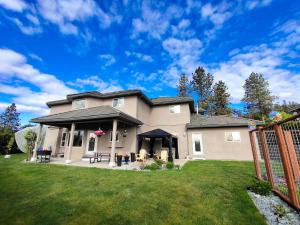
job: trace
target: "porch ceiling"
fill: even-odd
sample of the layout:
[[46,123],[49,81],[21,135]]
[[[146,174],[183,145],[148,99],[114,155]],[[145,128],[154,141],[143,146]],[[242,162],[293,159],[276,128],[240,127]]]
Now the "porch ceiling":
[[124,123],[132,125],[141,125],[142,122],[129,115],[109,106],[100,106],[84,109],[76,110],[45,116],[32,119],[31,122],[61,127],[68,127],[71,123],[75,122],[77,124],[91,124],[104,123],[109,122],[114,119],[117,119]]

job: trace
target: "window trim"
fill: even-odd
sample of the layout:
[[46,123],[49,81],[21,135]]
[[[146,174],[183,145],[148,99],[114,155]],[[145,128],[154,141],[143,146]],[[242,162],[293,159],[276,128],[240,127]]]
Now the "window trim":
[[[118,98],[113,98],[112,103],[112,107],[115,108],[119,108],[123,106],[125,101],[124,98],[125,97],[122,97]],[[118,104],[115,106],[114,107],[114,102],[116,99]],[[120,99],[121,100],[123,101],[121,103],[123,104],[119,104]]]
[[[169,108],[169,113],[172,114],[180,114],[181,112],[181,105],[179,104],[175,105],[170,105]],[[171,109],[174,107],[179,107],[179,111],[177,112],[173,111],[175,112],[171,112]]]
[[[72,106],[72,110],[74,110],[85,109],[86,107],[86,101],[87,103],[86,99],[75,99],[74,101],[73,99]],[[82,108],[75,108],[75,102],[79,102],[80,101],[84,101],[84,107]]]
[[[241,132],[239,131],[225,131],[225,142],[232,143],[240,143],[241,141]],[[232,141],[228,140],[227,137],[229,133],[239,133],[239,140],[236,140],[232,139]],[[232,136],[233,138],[233,135]]]
[[[120,142],[120,133],[118,130],[116,133],[116,142]],[[112,142],[112,131],[110,131],[109,142]]]
[[[82,147],[83,146],[84,138],[84,130],[75,130],[73,136],[73,140],[72,147]],[[79,132],[77,131],[82,132],[82,141],[80,146],[74,146],[74,142],[75,138],[74,140],[75,133],[76,131]]]
[[[202,133],[192,133],[192,143],[193,155],[203,155],[204,153],[203,144],[203,140],[202,135],[203,137]],[[195,141],[196,137],[194,136],[199,135],[200,137],[200,150],[201,150],[200,152],[196,152],[195,149]]]

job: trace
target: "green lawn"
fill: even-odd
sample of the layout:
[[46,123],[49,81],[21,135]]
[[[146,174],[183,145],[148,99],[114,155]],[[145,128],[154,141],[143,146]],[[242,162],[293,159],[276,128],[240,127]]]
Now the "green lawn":
[[265,224],[264,219],[258,212],[246,192],[246,187],[254,176],[254,169],[252,163],[246,162],[198,161],[189,162],[181,171],[161,171],[149,172],[105,170],[94,168],[84,168],[43,164],[26,164],[21,162],[25,155],[15,155],[10,159],[0,159],[0,224],[32,224],[36,225],[47,224],[51,225],[58,224],[110,224],[114,225],[121,224],[204,224],[224,224],[233,225],[240,224],[244,225]]

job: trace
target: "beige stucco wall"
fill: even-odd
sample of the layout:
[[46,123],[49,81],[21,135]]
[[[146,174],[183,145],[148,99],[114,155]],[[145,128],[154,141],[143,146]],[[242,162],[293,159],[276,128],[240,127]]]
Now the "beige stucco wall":
[[[203,155],[201,157],[206,159],[223,160],[252,160],[252,156],[248,130],[249,132],[248,128],[217,128],[195,129],[188,129],[188,145],[189,153],[192,157],[193,154],[192,133],[198,133],[202,134]],[[225,139],[225,132],[231,132],[236,131],[240,132],[241,142],[227,142]]]
[[72,110],[72,104],[70,103],[66,104],[65,104],[53,106],[50,109],[50,114],[55,114],[65,112]]

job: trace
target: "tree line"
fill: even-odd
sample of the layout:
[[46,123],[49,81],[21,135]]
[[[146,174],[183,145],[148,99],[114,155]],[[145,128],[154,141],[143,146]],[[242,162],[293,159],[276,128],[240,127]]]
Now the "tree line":
[[281,111],[285,116],[289,116],[288,114],[290,109],[300,105],[297,103],[283,101],[283,104],[274,103],[277,97],[272,95],[270,90],[268,81],[264,78],[263,74],[252,72],[246,80],[243,86],[244,91],[244,95],[241,101],[244,105],[243,111],[235,109],[230,106],[230,96],[227,85],[224,81],[220,80],[214,83],[214,76],[210,73],[206,72],[203,67],[198,67],[192,75],[191,81],[185,73],[181,74],[177,86],[178,96],[182,97],[191,96],[197,96],[196,104],[200,108],[204,110],[207,115],[222,115],[237,114],[244,117],[261,120],[265,121],[272,110]]

